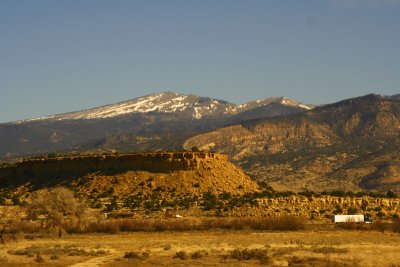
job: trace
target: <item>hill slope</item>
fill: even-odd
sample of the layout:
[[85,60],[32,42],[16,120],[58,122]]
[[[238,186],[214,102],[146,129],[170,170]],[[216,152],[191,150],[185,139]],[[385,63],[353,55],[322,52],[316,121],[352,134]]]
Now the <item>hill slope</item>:
[[49,187],[61,185],[70,186],[87,195],[93,192],[112,192],[120,196],[132,195],[140,193],[149,194],[154,191],[166,195],[175,194],[182,195],[199,196],[204,192],[220,193],[227,192],[234,194],[240,194],[259,191],[258,185],[239,168],[229,162],[227,156],[211,153],[194,153],[185,152],[181,153],[155,153],[120,155],[109,155],[87,156],[40,159],[25,160],[14,164],[7,164],[0,167],[0,188],[5,189],[13,189],[23,187],[33,190],[43,187]]
[[[184,148],[195,146],[205,150],[211,149],[229,155],[256,179],[264,179],[277,189],[304,190],[302,189],[322,190],[343,189],[350,190],[369,189],[386,190],[391,189],[400,190],[400,180],[397,166],[398,162],[400,138],[400,100],[374,95],[367,96],[346,100],[298,114],[286,117],[255,120],[223,128],[188,139],[185,143]],[[374,153],[380,155],[381,160],[375,160]]]

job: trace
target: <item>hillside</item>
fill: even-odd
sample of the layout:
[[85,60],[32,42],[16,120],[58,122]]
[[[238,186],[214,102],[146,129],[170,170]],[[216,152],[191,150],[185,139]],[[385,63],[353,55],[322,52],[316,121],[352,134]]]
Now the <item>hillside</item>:
[[390,189],[395,190],[400,190],[400,179],[398,167],[400,136],[400,100],[374,95],[367,96],[346,100],[290,116],[250,121],[226,127],[188,139],[185,143],[184,148],[196,146],[203,150],[213,150],[230,155],[239,164],[254,178],[266,181],[277,190],[321,190],[344,189],[348,190],[371,189],[383,191]]
[[229,162],[227,156],[211,153],[202,153],[183,152],[179,153],[151,153],[139,154],[83,156],[35,159],[26,160],[12,164],[3,164],[0,168],[0,185],[3,190],[23,189],[34,190],[44,187],[51,187],[61,185],[75,188],[79,192],[88,195],[94,192],[100,193],[111,192],[120,196],[124,196],[136,194],[149,194],[154,191],[167,196],[173,194],[182,195],[199,196],[204,192],[241,194],[259,191],[258,185],[253,181],[239,168]]
[[81,111],[55,115],[8,123],[0,124],[0,159],[57,152],[62,152],[96,150],[120,150],[126,152],[164,151],[169,150],[180,151],[184,140],[201,133],[244,120],[294,114],[310,108],[290,99],[278,97],[262,99],[239,105],[222,100],[192,95],[185,95],[169,92],[165,92],[141,97],[101,107]]

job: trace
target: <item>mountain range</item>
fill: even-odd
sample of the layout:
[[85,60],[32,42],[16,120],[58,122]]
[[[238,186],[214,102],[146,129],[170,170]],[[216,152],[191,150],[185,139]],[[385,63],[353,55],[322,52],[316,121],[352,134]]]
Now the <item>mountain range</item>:
[[297,114],[286,116],[254,120],[232,125],[192,137],[185,142],[184,147],[189,148],[195,146],[202,150],[213,150],[229,155],[233,160],[244,168],[254,179],[264,180],[276,189],[283,190],[313,190],[317,191],[337,189],[344,190],[373,190],[383,191],[400,189],[400,101],[394,97],[387,97],[376,95],[367,95],[362,97],[344,100],[340,102],[319,107]]
[[214,151],[229,155],[232,161],[240,165],[253,179],[265,181],[275,189],[296,191],[305,190],[375,190],[383,192],[389,190],[400,191],[400,96],[367,95],[320,106],[308,106],[284,97],[273,97],[238,105],[222,100],[192,95],[184,95],[171,92],[164,92],[88,110],[0,124],[0,158],[5,159],[56,152],[61,153],[70,153],[101,152],[109,150],[116,150],[128,152],[192,150],[194,148],[205,151]]
[[49,153],[53,152],[78,151],[113,149],[138,152],[147,151],[181,150],[183,141],[194,135],[246,119],[293,114],[310,108],[310,107],[283,97],[268,98],[239,105],[216,99],[191,95],[184,95],[171,92],[167,92],[146,96],[102,107],[81,111],[7,123],[0,124],[0,158]]

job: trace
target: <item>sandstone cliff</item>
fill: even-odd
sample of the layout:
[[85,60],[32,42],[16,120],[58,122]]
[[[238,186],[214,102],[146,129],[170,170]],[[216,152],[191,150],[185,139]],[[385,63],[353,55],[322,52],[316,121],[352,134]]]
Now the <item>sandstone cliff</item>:
[[200,194],[207,191],[216,192],[228,192],[238,194],[258,191],[258,185],[249,178],[244,172],[229,161],[227,156],[214,153],[194,152],[182,152],[180,153],[154,153],[132,154],[64,157],[45,159],[24,160],[15,164],[0,166],[0,187],[5,188],[14,188],[25,185],[34,189],[39,187],[61,185],[73,186],[82,192],[88,193],[94,190],[100,192],[113,188],[117,194],[129,194],[140,191],[150,191],[156,188],[188,195],[192,193]]

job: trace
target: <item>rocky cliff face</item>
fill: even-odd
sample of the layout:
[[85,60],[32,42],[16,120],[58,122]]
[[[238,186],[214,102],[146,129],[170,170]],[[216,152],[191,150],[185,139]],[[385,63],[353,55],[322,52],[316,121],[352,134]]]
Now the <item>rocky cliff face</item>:
[[241,193],[258,191],[258,185],[254,182],[240,169],[228,161],[227,156],[214,153],[194,152],[182,152],[180,153],[152,153],[117,155],[86,156],[28,160],[9,165],[5,165],[0,168],[0,187],[5,188],[16,188],[20,186],[26,186],[35,188],[48,186],[65,185],[76,187],[82,192],[90,193],[93,189],[106,191],[112,187],[118,194],[128,194],[142,190],[140,184],[147,184],[151,181],[150,188],[161,187],[181,193],[192,193],[196,191],[199,195],[205,191]]
[[[286,117],[257,120],[226,127],[188,139],[184,144],[185,148],[196,146],[204,150],[212,150],[228,154],[251,174],[255,179],[265,179],[278,190],[285,190],[289,189],[295,191],[307,189],[317,190],[352,189],[400,190],[400,181],[397,169],[400,139],[400,100],[374,95],[368,95],[363,97],[347,100],[317,108],[298,114]],[[379,161],[372,155],[379,155]]]
[[263,216],[284,215],[288,214],[296,216],[301,216],[305,218],[312,218],[330,221],[333,214],[348,214],[349,209],[351,209],[353,214],[368,214],[372,216],[373,220],[377,220],[383,217],[389,218],[394,214],[400,214],[400,198],[374,198],[366,196],[362,197],[343,197],[323,196],[317,197],[291,196],[293,197],[265,198],[258,199],[258,207],[248,205],[244,207],[238,208],[231,212],[230,216]]
[[249,126],[245,124],[231,126],[219,129],[213,132],[196,136],[186,141],[184,145],[186,149],[193,146],[197,146],[201,149],[207,150],[211,148],[222,153],[227,153],[237,160],[256,153],[277,153],[286,152],[290,150],[298,150],[305,146],[318,147],[323,147],[328,146],[339,140],[339,137],[326,125],[308,121],[302,119],[298,121],[283,120],[278,123],[273,120]]

